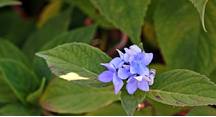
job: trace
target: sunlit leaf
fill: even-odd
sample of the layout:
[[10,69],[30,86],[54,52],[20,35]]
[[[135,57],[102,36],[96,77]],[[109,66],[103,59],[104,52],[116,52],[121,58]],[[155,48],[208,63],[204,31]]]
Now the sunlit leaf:
[[54,48],[50,50],[40,52],[36,54],[36,55],[45,59],[51,71],[55,74],[61,78],[77,83],[84,84],[88,86],[97,87],[104,87],[110,85],[110,83],[104,83],[99,81],[98,79],[98,75],[102,72],[106,70],[106,68],[105,67],[100,65],[100,63],[107,63],[112,59],[109,57],[104,53],[98,49],[87,44],[81,43],[69,43],[67,44],[61,45]]
[[[45,44],[44,45],[40,50],[40,51],[45,50],[51,49],[59,45],[66,44],[64,43],[77,42],[90,43],[93,38],[94,35],[96,31],[98,25],[97,24],[93,24],[93,25],[86,27],[77,28],[77,29],[69,31],[70,32],[65,32],[57,36]],[[34,68],[38,76],[42,78],[42,77],[46,77],[48,80],[52,78],[54,76],[51,72],[44,59],[41,58],[36,56],[34,60]]]

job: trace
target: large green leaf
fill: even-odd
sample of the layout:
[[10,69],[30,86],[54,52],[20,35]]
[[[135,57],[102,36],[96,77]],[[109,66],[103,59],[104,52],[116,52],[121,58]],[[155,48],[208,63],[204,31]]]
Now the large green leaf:
[[[86,27],[84,27],[78,28],[69,32],[65,32],[57,36],[53,39],[46,43],[40,50],[47,50],[53,48],[57,46],[65,43],[76,42],[90,43],[93,38],[94,35],[97,28],[97,24],[93,24],[93,25]],[[49,80],[50,79],[54,76],[53,75],[47,65],[44,59],[41,58],[36,56],[34,60],[34,68],[36,72],[36,73],[40,78],[45,77]]]
[[146,95],[146,93],[138,89],[135,93],[131,95],[127,92],[126,87],[123,87],[121,94],[121,103],[128,116],[134,115],[133,114],[134,112],[140,101],[141,103],[144,99]]
[[28,68],[18,61],[13,60],[9,59],[0,59],[0,68],[2,75],[4,79],[8,84],[15,94],[20,100],[23,104],[26,104],[26,98],[28,95],[29,94],[34,91],[38,88],[40,83],[38,79],[34,73]]
[[33,111],[34,112],[33,108],[28,108],[23,106],[22,104],[18,103],[11,103],[13,104],[8,104],[4,106],[1,108],[0,109],[0,116],[28,116],[32,115]]
[[1,86],[0,91],[0,103],[5,103],[14,102],[18,100],[16,96],[15,96],[13,92],[9,86],[4,80],[2,77],[1,73],[0,76],[0,88]]
[[108,87],[106,88],[91,88],[87,86],[76,84],[73,83],[59,78],[55,78],[57,79],[52,80],[46,89],[43,95],[40,100],[40,103],[43,108],[50,111],[60,113],[81,113],[96,110],[113,102],[114,101],[119,100],[119,95],[115,95],[114,92],[113,88]]
[[155,82],[150,88],[150,90],[151,91],[147,92],[147,96],[151,98],[152,99],[165,104],[177,106],[198,106],[212,104],[216,104],[216,85],[212,82],[206,77],[195,72],[188,70],[180,69],[176,69],[178,70],[174,70],[166,72],[160,75],[155,78]]
[[60,0],[63,1],[74,4],[79,7],[82,11],[95,20],[103,27],[106,28],[113,28],[113,25],[111,23],[107,22],[105,18],[101,15],[98,13],[97,14],[97,9],[95,8],[94,7],[92,3],[91,4],[90,0]]
[[36,54],[36,55],[41,57],[45,59],[51,71],[58,76],[64,79],[66,79],[73,82],[83,84],[94,87],[104,87],[110,85],[110,83],[105,83],[101,82],[97,79],[99,74],[107,69],[105,67],[100,65],[100,63],[107,63],[112,59],[109,57],[104,53],[98,49],[87,44],[81,43],[69,43],[67,44],[61,45],[54,48],[50,50],[40,52]]
[[155,20],[156,30],[160,47],[164,58],[169,68],[174,69],[178,68],[189,69],[198,72],[202,74],[208,75],[215,69],[216,59],[216,35],[215,31],[216,23],[216,16],[215,11],[216,13],[215,5],[216,7],[216,1],[208,1],[206,9],[206,15],[205,13],[206,18],[205,22],[208,33],[204,32],[201,25],[198,12],[194,8],[190,1],[186,0],[161,0],[161,1],[156,11],[155,16]]
[[29,61],[22,51],[17,47],[13,44],[6,40],[4,40],[0,38],[0,58],[10,59],[14,59],[19,61],[23,63],[28,66],[29,66]]
[[43,78],[39,88],[34,92],[28,95],[26,99],[29,103],[36,104],[37,104],[44,90],[45,85],[46,81],[46,78]]
[[63,32],[67,31],[67,29],[69,25],[69,20],[72,9],[72,7],[69,8],[65,10],[65,11],[50,19],[40,27],[40,28],[30,35],[27,41],[24,45],[23,50],[24,52],[28,57],[32,62],[35,55],[35,54],[43,45],[44,44],[56,36],[62,33]]
[[198,106],[200,107],[195,107],[192,109],[190,111],[187,115],[188,116],[216,116],[216,109],[212,107],[208,106]]
[[[121,104],[119,103],[114,103],[112,104],[107,107],[91,112],[86,114],[86,116],[125,116],[127,115],[124,110]],[[142,109],[138,111],[136,111],[134,112],[134,116],[151,116],[152,114],[152,108],[148,107]]]
[[99,9],[100,13],[104,15],[107,19],[108,21],[112,22],[114,26],[115,26],[125,33],[128,34],[131,39],[132,42],[138,45],[140,43],[141,29],[142,26],[144,22],[144,17],[146,13],[148,5],[150,2],[150,0],[108,0],[91,0],[92,3]]
[[205,26],[204,22],[204,18],[206,3],[209,1],[207,0],[190,0],[194,5],[197,9],[200,15],[200,20],[201,18],[202,25],[205,31],[207,32]]
[[22,3],[20,1],[14,0],[0,0],[0,7],[11,5],[21,5]]

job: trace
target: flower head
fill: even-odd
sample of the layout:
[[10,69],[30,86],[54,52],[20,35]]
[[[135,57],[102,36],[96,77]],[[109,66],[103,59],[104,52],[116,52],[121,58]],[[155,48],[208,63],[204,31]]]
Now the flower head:
[[109,70],[103,72],[98,76],[98,80],[99,80],[106,83],[112,81],[113,81],[113,83],[116,95],[119,92],[123,85],[123,81],[121,80],[127,80],[127,83],[126,88],[129,94],[133,94],[137,89],[138,88],[143,91],[149,91],[149,85],[151,85],[153,84],[156,71],[153,69],[149,70],[147,66],[151,62],[153,58],[153,54],[151,53],[146,53],[140,49],[137,45],[133,45],[128,48],[124,48],[125,52],[126,53],[123,53],[119,50],[117,49],[118,52],[120,57],[117,57],[110,61],[110,63],[104,64],[100,64],[103,65]]

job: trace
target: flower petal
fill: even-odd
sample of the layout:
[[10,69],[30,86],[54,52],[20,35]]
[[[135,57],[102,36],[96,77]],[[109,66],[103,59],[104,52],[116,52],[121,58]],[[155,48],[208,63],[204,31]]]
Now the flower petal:
[[112,64],[106,63],[102,63],[100,64],[106,67],[107,67],[108,70],[114,72],[115,72],[115,68]]
[[117,73],[114,73],[113,76],[113,84],[115,85],[119,85],[121,81],[122,80],[118,77]]
[[123,66],[126,70],[130,70],[130,65],[123,65]]
[[145,53],[145,56],[143,60],[142,60],[145,65],[146,65],[150,64],[153,58],[153,53]]
[[124,56],[124,61],[128,63],[129,61],[130,55],[127,53],[125,53]]
[[143,51],[136,45],[132,45],[131,47],[130,45],[130,49],[134,50],[136,53]]
[[141,80],[143,81],[139,81],[138,84],[138,88],[143,91],[149,91],[149,86],[147,81],[145,80]]
[[130,50],[128,48],[124,48],[124,49],[126,53]]
[[124,59],[124,55],[120,50],[116,49],[118,52],[121,59]]
[[127,79],[129,76],[129,70],[127,70],[124,68],[120,68],[118,71],[118,77],[122,79]]
[[[136,80],[134,80],[130,79],[134,82],[128,82],[128,85],[127,83],[126,88],[129,94],[133,94],[137,89],[137,87]],[[133,79],[134,79],[134,78],[133,77]]]
[[144,59],[145,57],[145,52],[140,52],[142,53],[137,53],[136,58],[135,56],[135,60],[140,61]]
[[105,71],[103,72],[98,76],[98,80],[102,82],[106,82],[104,83],[110,82],[113,78],[113,72],[109,71]]
[[131,63],[131,61],[135,61],[135,55],[131,55],[129,58],[129,63]]
[[123,60],[121,58],[117,57],[110,61],[110,64],[113,64],[116,70],[119,66],[119,65]]
[[149,74],[149,70],[145,65],[141,63],[140,65],[139,63],[139,68],[138,69],[140,70],[137,72],[141,75],[146,75],[148,78]]
[[139,72],[139,67],[137,63],[133,61],[131,61],[130,70],[131,73],[134,74],[135,74]]
[[138,76],[133,78],[137,79],[135,80],[142,81],[143,76]]
[[114,85],[115,94],[119,94],[118,93],[121,89],[123,85],[123,81],[121,79],[119,85]]

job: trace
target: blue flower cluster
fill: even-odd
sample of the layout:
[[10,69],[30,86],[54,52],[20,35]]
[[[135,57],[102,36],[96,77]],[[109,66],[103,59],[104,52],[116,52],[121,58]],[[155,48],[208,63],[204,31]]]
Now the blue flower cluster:
[[108,63],[102,64],[100,65],[106,66],[108,70],[103,72],[98,76],[98,80],[106,83],[112,81],[114,86],[115,94],[119,94],[118,93],[121,89],[123,85],[124,84],[122,80],[127,80],[127,83],[126,88],[129,94],[133,94],[137,89],[138,88],[143,91],[149,91],[149,85],[151,85],[153,84],[156,71],[153,69],[149,70],[146,66],[147,65],[151,62],[153,58],[153,54],[151,53],[146,53],[140,49],[137,45],[133,45],[128,48],[124,48],[125,52],[126,53],[123,53],[119,50],[117,49],[118,52],[120,56],[115,58]]

